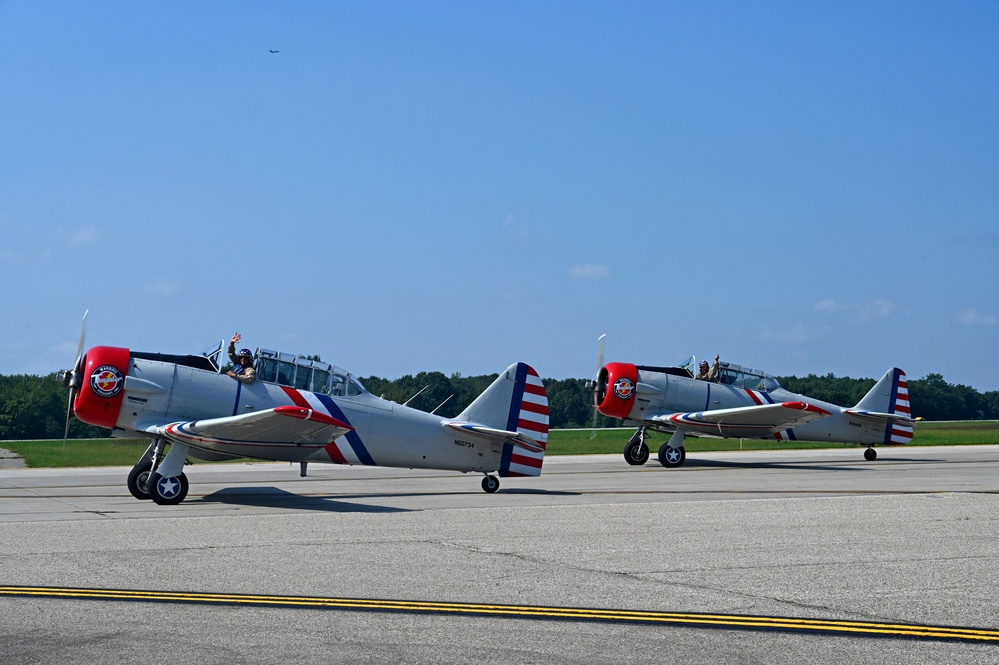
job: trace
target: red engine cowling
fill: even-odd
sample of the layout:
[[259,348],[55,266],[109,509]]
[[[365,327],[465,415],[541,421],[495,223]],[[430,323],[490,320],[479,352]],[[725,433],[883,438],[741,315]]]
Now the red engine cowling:
[[608,363],[598,373],[596,390],[594,394],[595,405],[599,412],[607,416],[622,419],[627,418],[634,406],[638,382],[638,373],[635,365],[627,363]]
[[73,403],[73,411],[78,419],[89,424],[112,429],[116,424],[124,397],[123,391],[130,361],[130,351],[126,348],[97,346],[91,349],[84,357],[80,371],[80,384]]

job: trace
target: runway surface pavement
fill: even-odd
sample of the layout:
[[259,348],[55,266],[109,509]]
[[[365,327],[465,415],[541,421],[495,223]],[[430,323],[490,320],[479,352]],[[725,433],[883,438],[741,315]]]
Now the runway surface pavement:
[[681,469],[628,466],[620,456],[548,457],[542,478],[504,479],[498,494],[482,493],[479,476],[454,473],[313,465],[302,479],[295,464],[189,465],[190,495],[180,506],[163,507],[134,499],[124,485],[129,468],[50,470],[0,469],[0,659],[5,663],[95,663],[190,660],[200,663],[725,663],[822,662],[999,663],[999,446],[969,447],[880,449],[877,461],[865,462],[862,449],[692,454]]

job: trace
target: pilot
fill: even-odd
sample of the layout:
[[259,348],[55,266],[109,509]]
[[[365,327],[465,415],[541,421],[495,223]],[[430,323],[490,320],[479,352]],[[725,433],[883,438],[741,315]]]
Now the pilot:
[[238,354],[236,353],[235,344],[241,340],[241,334],[237,332],[231,339],[228,349],[228,354],[235,368],[227,372],[227,375],[234,378],[240,382],[249,384],[255,381],[256,377],[256,372],[253,366],[253,353],[247,348],[241,349]]
[[699,364],[699,372],[695,378],[701,380],[717,382],[718,378],[719,364],[719,355],[716,354],[713,364],[709,367],[707,360],[702,360]]

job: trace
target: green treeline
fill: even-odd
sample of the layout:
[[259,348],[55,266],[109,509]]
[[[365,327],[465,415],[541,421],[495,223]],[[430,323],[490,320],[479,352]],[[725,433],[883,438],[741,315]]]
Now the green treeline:
[[[922,379],[908,381],[910,404],[913,417],[921,417],[926,420],[935,421],[964,420],[999,420],[999,390],[981,393],[970,387],[946,383],[942,375],[932,373]],[[782,386],[789,391],[842,406],[854,406],[877,382],[873,379],[853,379],[829,374],[821,377],[811,374],[805,377],[777,377]]]
[[[421,372],[415,376],[409,375],[391,381],[378,377],[361,377],[360,382],[374,395],[400,403],[409,402],[409,406],[426,411],[432,411],[444,417],[456,417],[486,388],[497,378],[498,374],[464,377],[460,373],[448,377],[440,372]],[[548,394],[550,427],[556,428],[592,427],[594,415],[592,392],[586,388],[587,381],[583,379],[543,379]],[[616,420],[599,415],[597,422],[598,427],[615,426]]]
[[[0,376],[0,440],[61,439],[65,433],[69,391],[52,375],[45,377],[30,375]],[[70,422],[68,437],[73,438],[97,438],[107,436],[109,430],[92,426],[73,418]]]
[[[0,440],[58,439],[63,437],[66,420],[68,390],[61,385],[53,374],[46,377],[28,375],[0,376]],[[372,394],[400,403],[408,402],[411,407],[449,417],[457,415],[496,378],[497,374],[464,377],[460,374],[446,375],[440,372],[422,372],[392,380],[373,376],[359,379]],[[941,374],[930,374],[926,378],[908,381],[912,414],[928,420],[999,420],[999,390],[981,393],[967,386],[947,384]],[[545,379],[549,402],[551,428],[571,428],[590,427],[593,423],[592,392],[586,388],[586,379]],[[853,379],[829,374],[825,376],[777,377],[782,386],[790,391],[843,406],[851,406],[857,403],[875,383],[875,379]],[[70,421],[69,438],[96,438],[107,436],[107,430],[82,423],[74,418]],[[597,427],[615,426],[618,421],[600,415],[597,419]]]

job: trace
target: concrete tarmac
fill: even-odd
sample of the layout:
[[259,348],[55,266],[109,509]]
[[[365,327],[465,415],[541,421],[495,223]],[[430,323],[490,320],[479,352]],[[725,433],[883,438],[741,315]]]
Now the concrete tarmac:
[[[630,467],[621,456],[548,457],[541,478],[503,479],[498,494],[482,493],[478,476],[441,472],[312,465],[307,478],[299,478],[297,464],[189,465],[190,494],[182,505],[165,507],[134,499],[124,487],[129,468],[49,470],[0,469],[0,652],[3,663],[102,663],[187,658],[206,663],[310,662],[335,663],[720,663],[824,662],[999,663],[999,446],[968,447],[879,449],[878,461],[865,462],[862,449],[692,454],[681,469],[665,470],[652,459],[645,467]],[[901,636],[880,626],[980,629],[950,637]],[[141,591],[191,594],[139,598]],[[454,611],[419,604],[459,603]],[[640,620],[621,612],[649,613]]]

